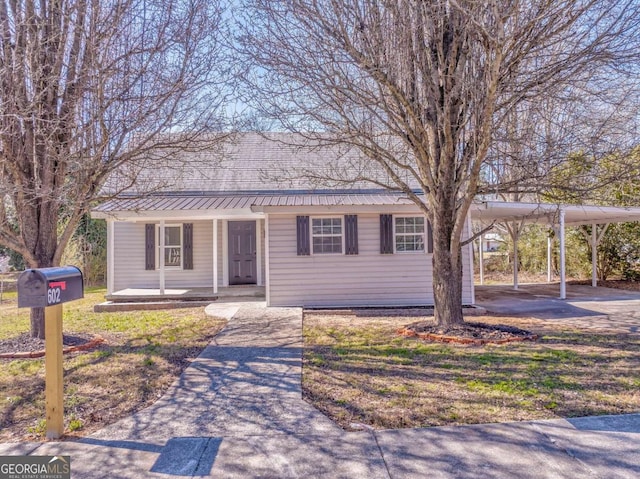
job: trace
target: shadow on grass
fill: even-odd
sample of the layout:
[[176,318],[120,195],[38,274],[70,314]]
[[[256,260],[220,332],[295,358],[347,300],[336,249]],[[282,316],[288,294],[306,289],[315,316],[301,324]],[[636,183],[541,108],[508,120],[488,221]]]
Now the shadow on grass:
[[[63,366],[64,383],[65,419],[81,417],[84,425],[98,425],[107,419],[107,414],[115,413],[115,418],[137,411],[153,402],[209,343],[214,334],[200,339],[195,344],[161,344],[144,335],[128,339],[120,344],[103,344],[90,351],[65,356]],[[0,429],[15,436],[39,435],[38,427],[45,415],[44,396],[45,387],[43,359],[3,361],[7,372],[13,363],[39,364],[38,371],[20,375],[18,367],[14,374],[5,376],[7,383],[1,386],[7,398],[1,412]]]
[[632,393],[640,384],[640,337],[615,334],[559,333],[535,343],[473,347],[429,343],[408,339],[397,339],[390,334],[388,343],[358,344],[357,331],[332,345],[309,345],[304,350],[305,394],[315,405],[345,426],[354,421],[387,428],[411,426],[458,424],[459,414],[466,414],[464,422],[500,422],[511,420],[610,414],[636,411],[640,405]]

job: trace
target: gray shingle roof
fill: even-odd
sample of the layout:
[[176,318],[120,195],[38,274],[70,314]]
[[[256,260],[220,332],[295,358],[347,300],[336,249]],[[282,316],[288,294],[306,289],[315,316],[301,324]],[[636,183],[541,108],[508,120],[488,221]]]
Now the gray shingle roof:
[[309,178],[308,173],[311,169],[322,177],[333,176],[339,179],[352,179],[355,174],[364,172],[379,179],[381,175],[379,167],[355,149],[336,145],[319,147],[317,143],[289,133],[237,133],[222,143],[200,151],[164,153],[156,160],[149,158],[145,159],[145,166],[137,177],[136,186],[131,191],[141,192],[145,191],[195,193],[267,192],[295,192],[322,189],[370,189],[373,184],[363,181],[352,183]]

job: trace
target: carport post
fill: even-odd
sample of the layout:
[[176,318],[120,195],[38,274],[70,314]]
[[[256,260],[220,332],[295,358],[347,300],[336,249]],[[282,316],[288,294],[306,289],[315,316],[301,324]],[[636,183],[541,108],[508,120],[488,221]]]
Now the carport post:
[[484,240],[484,236],[482,233],[479,238],[479,269],[480,281],[480,285],[484,285],[484,271],[483,258]]
[[560,208],[559,213],[559,226],[560,248],[560,299],[566,299],[566,288],[565,265],[565,213],[564,209]]
[[518,255],[518,245],[520,229],[520,225],[515,222],[513,224],[513,231],[512,235],[513,245],[513,289],[518,291],[518,264],[519,260]]
[[547,241],[547,282],[551,284],[552,278],[552,249],[553,239],[550,234],[549,236],[548,234]]
[[598,242],[597,237],[597,224],[593,222],[592,226],[591,237],[592,271],[592,287],[597,287],[597,246]]

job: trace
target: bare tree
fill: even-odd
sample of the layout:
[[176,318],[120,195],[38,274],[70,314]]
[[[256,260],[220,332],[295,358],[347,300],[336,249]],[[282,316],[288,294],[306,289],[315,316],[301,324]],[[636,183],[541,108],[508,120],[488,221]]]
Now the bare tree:
[[366,167],[357,171],[358,180],[371,179],[374,183],[404,192],[423,210],[433,225],[434,245],[433,259],[435,318],[440,325],[453,326],[462,322],[462,274],[461,247],[471,239],[462,237],[469,209],[478,191],[496,129],[502,126],[503,118],[523,103],[553,95],[558,102],[573,85],[589,83],[594,76],[617,78],[638,52],[640,6],[634,0],[524,0],[520,1],[422,0],[247,0],[248,11],[240,42],[247,57],[260,67],[247,77],[251,82],[251,93],[264,113],[289,129],[313,136],[309,131],[323,131],[318,140],[329,137],[358,149],[387,174],[388,184],[378,178],[366,178]]
[[[120,170],[119,183],[111,183],[112,195],[132,185],[148,151],[172,150],[195,147],[201,132],[220,127],[216,119],[225,98],[222,80],[226,67],[221,57],[223,50],[221,43],[222,10],[220,2],[207,0],[1,0],[0,5],[0,30],[2,37],[0,66],[0,244],[21,254],[29,267],[46,267],[59,264],[61,256],[81,217],[100,195],[107,177],[115,170]],[[32,312],[31,331],[33,336],[44,337],[42,310]]]

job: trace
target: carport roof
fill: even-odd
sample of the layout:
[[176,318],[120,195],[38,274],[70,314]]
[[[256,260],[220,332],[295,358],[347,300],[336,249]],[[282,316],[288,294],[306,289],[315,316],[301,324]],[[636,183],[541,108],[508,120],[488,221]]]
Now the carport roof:
[[516,202],[484,201],[473,204],[471,211],[471,219],[487,222],[496,221],[500,222],[511,221],[522,221],[534,223],[557,223],[560,211],[564,211],[566,225],[599,224],[622,222],[640,221],[640,207],[623,207],[580,205],[561,205],[545,203],[528,203]]

